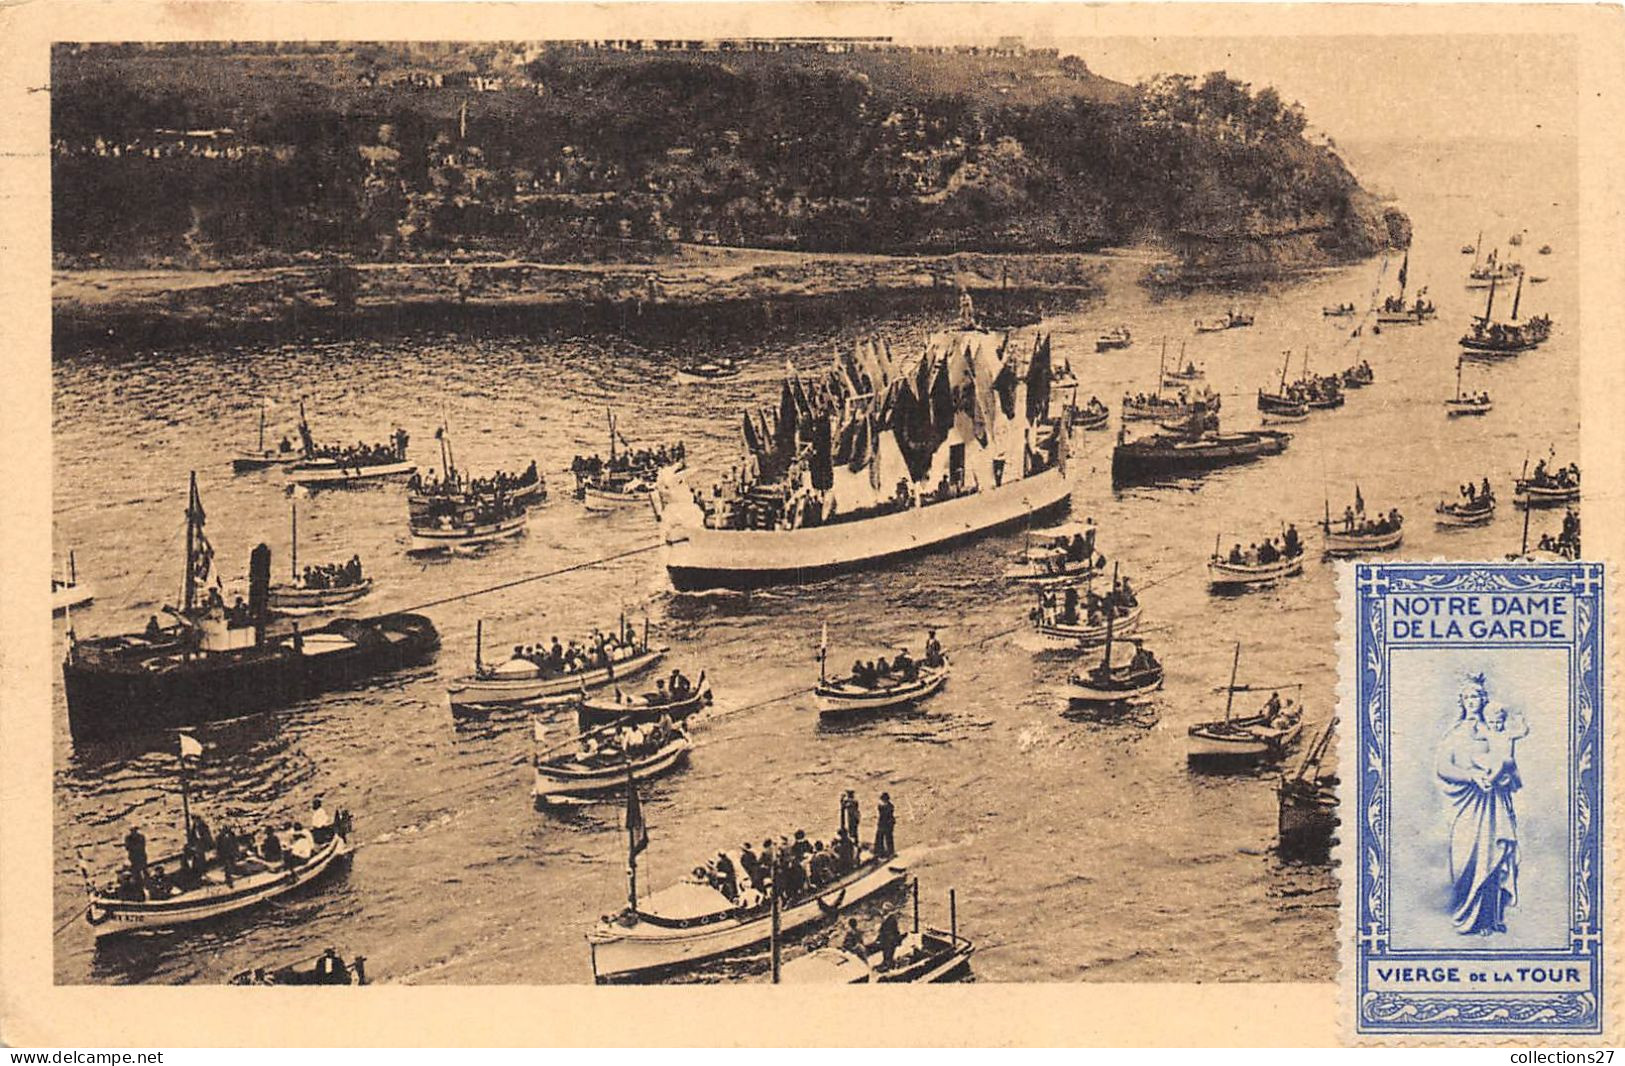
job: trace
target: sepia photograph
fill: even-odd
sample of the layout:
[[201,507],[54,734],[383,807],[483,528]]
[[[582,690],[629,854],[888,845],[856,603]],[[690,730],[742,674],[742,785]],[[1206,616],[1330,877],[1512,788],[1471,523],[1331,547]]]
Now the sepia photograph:
[[1602,456],[1582,449],[1581,408],[1605,383],[1581,372],[1587,198],[1586,51],[1577,33],[1474,8],[1417,22],[1400,6],[1268,33],[1266,10],[1155,33],[1062,5],[908,5],[748,10],[599,9],[581,34],[536,15],[501,35],[370,22],[372,32],[53,33],[35,170],[48,184],[48,436],[50,583],[49,705],[8,707],[49,727],[49,960],[52,986],[835,986],[852,984],[1318,986],[1330,1005],[1354,950],[1345,879],[1365,864],[1350,787],[1369,760],[1349,730],[1377,730],[1409,828],[1394,838],[1398,929],[1456,951],[1468,932],[1569,950],[1562,891],[1577,878],[1567,789],[1604,787],[1564,757],[1562,653],[1440,643],[1393,656],[1394,731],[1352,704],[1353,564],[1458,560],[1569,575],[1604,553],[1581,534]]

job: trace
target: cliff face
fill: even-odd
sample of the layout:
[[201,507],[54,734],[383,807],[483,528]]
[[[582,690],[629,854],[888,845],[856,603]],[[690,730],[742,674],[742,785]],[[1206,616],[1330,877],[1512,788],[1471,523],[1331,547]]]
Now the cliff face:
[[1163,271],[1159,280],[1220,281],[1267,277],[1360,259],[1388,250],[1408,248],[1412,238],[1410,218],[1399,208],[1384,204],[1362,191],[1351,197],[1346,210],[1338,214],[1320,213],[1296,218],[1288,223],[1272,224],[1256,220],[1250,225],[1229,227],[1218,231],[1182,231],[1169,243],[1179,263],[1175,271]]

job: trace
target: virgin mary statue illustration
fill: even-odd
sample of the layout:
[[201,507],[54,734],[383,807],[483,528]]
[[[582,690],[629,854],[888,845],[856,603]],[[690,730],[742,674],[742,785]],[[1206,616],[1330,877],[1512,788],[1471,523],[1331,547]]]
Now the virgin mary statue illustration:
[[1448,851],[1454,927],[1463,935],[1489,935],[1506,932],[1506,910],[1517,903],[1518,843],[1514,795],[1521,787],[1514,747],[1530,730],[1522,714],[1490,700],[1483,673],[1467,676],[1458,696],[1459,715],[1441,742],[1435,768],[1453,808]]

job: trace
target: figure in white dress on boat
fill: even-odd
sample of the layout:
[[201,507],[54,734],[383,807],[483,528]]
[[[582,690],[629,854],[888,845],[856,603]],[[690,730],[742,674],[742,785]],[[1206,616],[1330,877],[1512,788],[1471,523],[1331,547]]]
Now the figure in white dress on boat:
[[1521,787],[1515,752],[1516,742],[1530,732],[1524,715],[1490,699],[1483,674],[1468,676],[1458,696],[1459,715],[1438,749],[1436,771],[1453,808],[1448,849],[1449,874],[1452,890],[1452,919],[1457,931],[1465,935],[1490,935],[1506,931],[1506,910],[1517,903],[1518,841],[1514,795]]

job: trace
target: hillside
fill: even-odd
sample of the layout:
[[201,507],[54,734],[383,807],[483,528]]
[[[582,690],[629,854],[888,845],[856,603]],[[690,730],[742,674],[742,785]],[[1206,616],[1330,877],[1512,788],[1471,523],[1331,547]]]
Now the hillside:
[[267,266],[326,260],[405,261],[523,257],[553,261],[656,261],[680,242],[803,251],[902,253],[1075,250],[1155,239],[1196,265],[1284,257],[1294,263],[1362,255],[1407,238],[1402,216],[1373,202],[1333,151],[1305,140],[1302,110],[1218,73],[1125,86],[1091,74],[1083,60],[1009,42],[987,49],[901,49],[882,42],[838,46],[773,42],[602,42],[595,45],[61,45],[53,55],[54,249],[59,268]]

